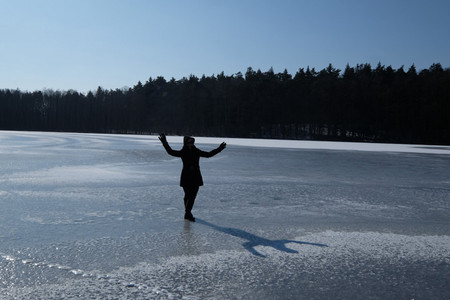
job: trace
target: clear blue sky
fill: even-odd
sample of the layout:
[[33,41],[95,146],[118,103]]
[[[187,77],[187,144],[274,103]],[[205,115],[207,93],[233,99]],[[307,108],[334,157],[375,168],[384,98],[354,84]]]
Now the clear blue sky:
[[313,67],[320,70],[331,64],[340,69],[362,63],[370,63],[374,68],[379,62],[396,69],[404,65],[407,70],[413,63],[418,70],[429,68],[432,63],[441,63],[444,68],[450,67],[450,0],[299,0],[295,1],[235,0],[159,0],[0,0],[0,89],[19,89],[29,91],[48,89],[61,90],[73,89],[84,93],[100,86],[106,89],[132,87],[140,80],[143,84],[151,77],[163,76],[167,79],[217,74],[223,72],[228,75],[246,71],[248,67],[265,72],[272,66],[276,73],[287,69],[293,76],[300,68]]

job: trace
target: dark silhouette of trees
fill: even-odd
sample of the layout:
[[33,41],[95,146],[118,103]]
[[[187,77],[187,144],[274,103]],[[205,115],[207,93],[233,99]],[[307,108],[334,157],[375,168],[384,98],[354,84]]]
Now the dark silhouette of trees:
[[358,64],[355,68],[348,65],[342,71],[331,66],[317,72],[314,68],[301,68],[293,76],[285,70],[276,74],[271,67],[266,73],[249,67],[244,75],[240,72],[230,76],[222,74],[199,78],[193,75],[178,80],[172,79],[168,81],[164,77],[151,78],[145,83],[138,82],[133,88],[108,90],[99,87],[96,91],[85,94],[72,90],[62,92],[50,90],[27,92],[5,89],[0,91],[0,130],[33,130],[111,133],[152,133],[163,132],[182,135],[243,137],[359,141],[441,144],[450,144],[450,70],[444,68],[438,63],[418,72],[413,64],[406,72],[403,66],[396,70],[389,66],[379,64],[374,68],[368,64]]

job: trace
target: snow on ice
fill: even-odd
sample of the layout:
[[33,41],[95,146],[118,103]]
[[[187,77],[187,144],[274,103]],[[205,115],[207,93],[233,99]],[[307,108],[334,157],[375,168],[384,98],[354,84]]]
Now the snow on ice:
[[[114,135],[1,131],[0,136],[0,299],[346,299],[450,299],[450,217],[450,146],[439,146],[213,138],[196,138],[197,147],[211,150],[225,139],[228,148],[213,158],[200,160],[205,186],[201,187],[193,212],[197,219],[195,224],[183,220],[183,191],[178,185],[182,162],[167,155],[156,136]],[[182,137],[171,136],[167,138],[174,149],[182,147]]]

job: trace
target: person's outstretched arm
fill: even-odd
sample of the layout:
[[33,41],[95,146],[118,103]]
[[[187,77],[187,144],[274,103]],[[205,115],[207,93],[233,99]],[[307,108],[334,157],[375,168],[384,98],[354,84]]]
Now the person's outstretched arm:
[[222,142],[219,147],[209,152],[204,151],[200,151],[200,156],[208,158],[213,156],[219,153],[226,148],[226,143],[224,142]]
[[180,151],[173,150],[168,143],[166,137],[164,133],[161,133],[159,137],[159,139],[164,147],[166,151],[168,154],[173,156],[180,157]]

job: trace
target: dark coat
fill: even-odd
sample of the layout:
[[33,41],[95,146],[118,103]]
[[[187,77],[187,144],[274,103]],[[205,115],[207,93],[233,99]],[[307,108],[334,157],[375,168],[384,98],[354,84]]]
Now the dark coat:
[[204,157],[208,158],[213,156],[217,154],[222,151],[224,147],[220,146],[217,148],[209,152],[202,151],[194,146],[190,149],[185,146],[180,150],[174,150],[170,147],[168,143],[163,143],[163,145],[168,154],[177,157],[181,157],[183,164],[183,168],[181,174],[180,182],[180,186],[184,187],[189,186],[203,186],[203,181],[199,164],[200,157]]

